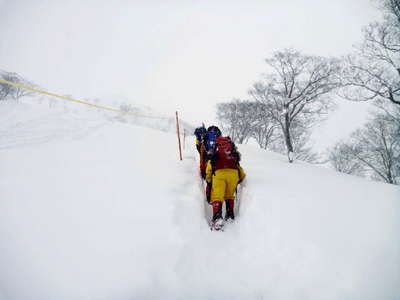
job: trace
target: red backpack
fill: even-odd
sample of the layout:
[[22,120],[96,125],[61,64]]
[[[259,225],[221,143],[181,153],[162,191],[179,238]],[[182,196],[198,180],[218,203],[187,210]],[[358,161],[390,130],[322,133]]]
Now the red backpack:
[[220,169],[230,168],[233,169],[237,169],[240,161],[240,156],[236,149],[235,145],[229,137],[216,137],[216,146],[214,154],[212,159],[212,163],[214,171]]

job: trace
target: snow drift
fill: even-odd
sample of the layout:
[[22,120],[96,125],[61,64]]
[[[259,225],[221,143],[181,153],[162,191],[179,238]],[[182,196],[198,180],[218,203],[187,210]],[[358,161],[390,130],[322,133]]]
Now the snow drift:
[[50,108],[45,104],[30,103],[29,99],[19,102],[0,102],[0,299],[14,300],[27,299],[111,299],[115,300],[144,299],[394,299],[400,298],[400,188],[347,175],[303,163],[288,164],[284,157],[249,146],[239,145],[243,158],[242,165],[249,176],[240,190],[240,208],[236,223],[228,225],[224,233],[210,231],[205,219],[203,187],[197,172],[197,153],[191,140],[186,142],[183,162],[178,161],[176,138],[174,134],[121,122],[109,115],[75,106],[72,110],[58,105]]

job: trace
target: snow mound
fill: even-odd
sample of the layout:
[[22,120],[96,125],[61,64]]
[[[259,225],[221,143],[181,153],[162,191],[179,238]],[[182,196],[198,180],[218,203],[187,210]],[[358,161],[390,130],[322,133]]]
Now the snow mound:
[[225,232],[210,232],[206,220],[210,208],[204,201],[203,186],[197,172],[198,157],[193,140],[186,140],[183,162],[178,160],[176,134],[120,122],[115,116],[79,107],[49,107],[48,103],[9,102],[0,104],[0,255],[0,299],[14,300],[27,299],[105,299],[121,300],[137,299],[397,299],[400,295],[400,188],[338,173],[303,163],[287,164],[284,157],[249,146],[239,145],[243,160],[242,165],[249,176],[239,190],[240,206],[236,222],[227,226]]

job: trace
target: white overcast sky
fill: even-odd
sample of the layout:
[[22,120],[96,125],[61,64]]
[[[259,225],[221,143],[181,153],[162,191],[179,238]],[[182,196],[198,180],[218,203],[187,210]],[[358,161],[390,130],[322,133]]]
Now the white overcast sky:
[[[250,0],[246,1],[222,0],[185,1],[181,0],[116,1],[52,0],[0,0],[0,69],[16,72],[53,92],[73,95],[78,98],[119,96],[130,99],[134,102],[154,107],[166,114],[179,110],[183,118],[195,125],[204,120],[208,124],[215,121],[215,104],[237,97],[246,97],[248,90],[266,68],[264,61],[272,52],[287,47],[293,47],[306,53],[328,56],[342,55],[351,51],[352,45],[362,39],[361,27],[380,18],[378,4],[372,0]],[[319,128],[323,146],[353,127],[365,117],[363,105],[344,103],[337,114]],[[351,111],[361,111],[350,119]]]

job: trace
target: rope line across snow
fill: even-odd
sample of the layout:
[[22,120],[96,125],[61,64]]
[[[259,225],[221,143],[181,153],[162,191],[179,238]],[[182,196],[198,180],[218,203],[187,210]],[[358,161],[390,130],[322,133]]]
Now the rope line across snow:
[[87,102],[80,100],[75,99],[67,96],[64,96],[49,92],[30,87],[25,85],[5,80],[1,79],[0,80],[0,84],[5,84],[17,87],[17,88],[21,88],[32,92],[49,96],[76,103],[96,108],[113,112],[118,113],[120,113],[136,117],[148,118],[159,119],[170,119],[170,117],[162,117],[145,115],[128,112],[117,109],[110,107],[100,105]]

